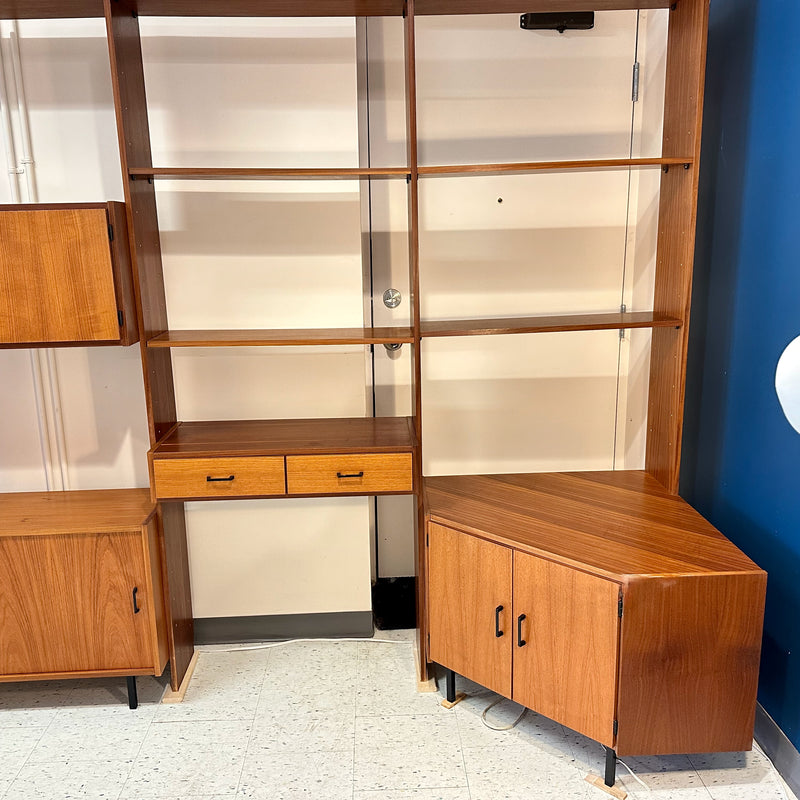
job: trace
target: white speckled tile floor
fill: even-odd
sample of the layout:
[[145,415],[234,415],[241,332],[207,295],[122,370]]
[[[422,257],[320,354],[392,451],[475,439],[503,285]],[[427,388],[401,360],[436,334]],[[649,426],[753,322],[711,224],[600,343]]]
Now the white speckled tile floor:
[[[514,729],[497,733],[481,724],[481,713],[496,695],[462,679],[457,686],[468,698],[449,712],[440,706],[441,695],[416,693],[411,632],[378,633],[397,642],[298,642],[271,649],[225,652],[220,648],[203,648],[183,705],[160,705],[166,681],[138,678],[140,706],[135,712],[127,709],[124,679],[0,684],[0,799],[13,800],[362,800],[600,800],[610,796],[583,781],[588,772],[601,772],[605,755],[599,745],[530,711]],[[649,788],[643,788],[619,765],[618,784],[635,800],[796,800],[764,756],[756,752],[624,759]],[[496,726],[513,722],[521,708],[505,700],[488,713]]]

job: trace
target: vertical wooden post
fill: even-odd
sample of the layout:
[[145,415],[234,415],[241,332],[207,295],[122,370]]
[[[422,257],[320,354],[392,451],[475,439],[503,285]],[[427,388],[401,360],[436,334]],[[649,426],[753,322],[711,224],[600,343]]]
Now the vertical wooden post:
[[425,525],[422,484],[423,479],[422,460],[422,397],[419,250],[419,184],[418,161],[415,32],[414,0],[407,0],[404,18],[405,90],[407,130],[407,153],[409,173],[408,186],[408,220],[410,287],[412,307],[412,323],[414,339],[413,352],[413,411],[416,442],[414,473],[417,507],[415,532],[416,602],[420,681],[426,681],[429,677],[427,642],[426,575]]
[[[104,0],[104,5],[122,173],[127,213],[129,242],[131,250],[150,441],[152,448],[177,422],[170,349],[149,349],[146,341],[168,328],[154,184],[146,180],[132,180],[129,174],[130,167],[151,167],[152,163],[139,25],[136,13],[124,0]],[[160,508],[162,564],[169,632],[168,636],[173,690],[178,689],[193,654],[193,626],[184,510],[182,503],[171,503]]]
[[674,494],[678,490],[694,249],[704,80],[709,0],[680,0],[670,12],[666,73],[665,108],[662,155],[666,157],[686,157],[688,166],[666,167],[661,181],[654,305],[654,311],[681,319],[683,323],[680,328],[654,328],[652,334],[646,461],[646,470]]

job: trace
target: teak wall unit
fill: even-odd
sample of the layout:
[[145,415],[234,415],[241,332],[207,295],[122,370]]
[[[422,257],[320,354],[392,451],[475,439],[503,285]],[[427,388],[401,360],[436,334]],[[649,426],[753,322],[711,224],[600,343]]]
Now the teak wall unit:
[[[150,461],[154,498],[161,499],[173,687],[181,681],[193,651],[192,622],[183,503],[185,499],[415,491],[417,499],[416,553],[420,678],[427,678],[433,658],[581,729],[620,752],[669,752],[676,749],[747,747],[750,737],[765,576],[677,497],[699,160],[708,0],[314,0],[302,4],[281,0],[0,0],[0,12],[7,17],[105,17],[134,272],[151,448]],[[376,167],[297,169],[258,165],[251,168],[179,167],[152,164],[138,16],[403,16],[404,24],[408,164]],[[421,166],[418,158],[415,18],[420,15],[596,10],[670,9],[662,153],[660,157]],[[154,180],[229,179],[397,179],[407,181],[411,323],[407,328],[170,331],[166,312]],[[420,310],[419,185],[443,175],[566,173],[599,170],[661,169],[655,296],[651,310],[495,319],[422,320]],[[422,479],[421,348],[426,337],[603,330],[645,328],[652,330],[645,472],[631,472]],[[410,344],[413,351],[413,417],[407,419],[181,422],[177,417],[169,348],[349,344]],[[493,626],[497,607],[532,602],[530,637],[549,638],[550,647],[524,669],[506,653],[500,666],[482,663],[477,617],[454,640],[441,615],[456,587],[474,592],[470,608],[481,609],[488,597]],[[746,695],[734,720],[726,709],[709,709],[708,738],[688,736],[685,725],[654,708],[653,686],[664,688],[682,710],[689,707],[719,668],[725,675],[720,703],[728,704],[728,686],[743,677]],[[607,678],[592,699],[585,726],[574,702],[584,689],[570,634],[593,641]],[[706,600],[720,608],[721,599],[736,599],[726,609],[725,643],[737,656],[729,660],[710,640]],[[468,559],[484,551],[493,577],[477,579]],[[546,686],[541,680],[563,666],[564,684]],[[558,541],[582,541],[581,553],[563,553]],[[681,587],[666,599],[659,592],[674,578]],[[630,704],[638,701],[651,717],[634,718]],[[543,585],[555,586],[563,605],[553,604]],[[666,651],[648,651],[648,636],[658,645],[658,630]],[[631,616],[615,615],[620,592]],[[556,508],[542,502],[559,485]],[[692,679],[676,680],[682,664],[692,671]],[[699,590],[721,579],[727,588]],[[657,554],[650,549],[655,538],[664,545]],[[581,600],[596,604],[587,617]],[[666,525],[672,539],[657,538]],[[429,557],[428,535],[437,551]]]

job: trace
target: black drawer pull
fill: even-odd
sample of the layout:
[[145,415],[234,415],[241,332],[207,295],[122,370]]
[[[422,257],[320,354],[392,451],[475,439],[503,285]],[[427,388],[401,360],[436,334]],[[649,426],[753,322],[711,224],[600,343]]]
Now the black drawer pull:
[[138,606],[137,599],[138,587],[134,587],[132,591],[132,595],[133,603],[134,614],[138,614],[142,609]]
[[235,475],[231,475],[227,477],[216,477],[207,476],[207,482],[230,482],[234,480]]
[[520,648],[526,645],[528,643],[522,637],[522,624],[526,617],[525,613],[518,616],[517,625],[518,631],[517,629],[518,646]]
[[357,473],[348,474],[346,473],[337,472],[337,478],[341,479],[344,478],[362,478],[365,472],[361,471]]
[[500,613],[503,611],[504,607],[503,605],[498,605],[495,610],[495,636],[498,638],[503,636],[504,632],[500,628]]

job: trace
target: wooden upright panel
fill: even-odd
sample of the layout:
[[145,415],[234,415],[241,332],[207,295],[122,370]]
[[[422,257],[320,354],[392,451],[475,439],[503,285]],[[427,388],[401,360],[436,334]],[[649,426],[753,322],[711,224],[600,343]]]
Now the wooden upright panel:
[[663,157],[694,157],[690,168],[671,167],[662,175],[659,215],[654,311],[684,320],[682,329],[654,329],[652,337],[646,459],[646,469],[670,491],[677,494],[679,473],[694,249],[708,13],[709,0],[681,0],[670,12],[667,54],[663,143]]
[[123,179],[128,212],[128,224],[135,279],[138,284],[138,308],[142,345],[143,369],[151,444],[155,444],[177,421],[171,362],[169,351],[148,350],[145,342],[168,329],[158,224],[154,186],[145,179],[132,180],[128,175],[129,165],[152,166],[145,88],[138,20],[125,2],[105,0],[108,37]]
[[[512,597],[511,592],[512,550],[436,524],[429,524],[428,566],[430,595],[433,601],[428,607],[430,638],[430,659],[461,674],[506,697],[511,697]],[[498,628],[503,634],[497,637]]]
[[[138,18],[131,5],[122,0],[103,0],[105,12],[123,180],[128,213],[128,224],[137,289],[137,310],[141,335],[141,351],[151,447],[175,425],[177,419],[170,349],[153,349],[146,346],[147,341],[168,329],[155,193],[153,184],[145,179],[135,180],[129,176],[130,166],[152,167],[147,107]],[[170,623],[171,688],[178,689],[193,654],[193,632],[187,544],[182,505],[176,504],[166,513],[162,513],[165,577]]]
[[[415,0],[407,0],[405,9],[404,32],[406,127],[407,154],[409,171],[407,200],[409,256],[409,282],[412,306],[411,312],[414,340],[412,355],[413,372],[412,403],[415,435],[419,445],[415,454],[414,472],[416,477],[415,484],[421,487],[422,467],[421,331],[419,256],[419,192],[415,34]],[[420,490],[417,494],[417,512],[415,518],[414,545],[416,581],[416,606],[419,679],[425,681],[430,678],[429,661],[430,657],[427,653],[427,619],[426,606],[427,598],[426,561],[424,557],[426,525],[422,494]]]
[[626,588],[621,633],[617,752],[622,755],[741,751],[751,750],[754,722],[766,584],[766,574],[756,569],[750,574],[695,575],[679,578],[634,578]]
[[0,344],[22,344],[119,342],[121,336],[109,238],[107,208],[100,206],[59,207],[49,206],[38,208],[27,206],[20,210],[7,206],[0,212]]
[[[560,564],[514,551],[514,664],[513,699],[609,747],[614,747],[614,730],[619,623],[618,610],[619,585]],[[519,632],[525,644],[520,647]]]

